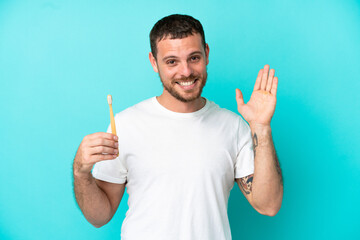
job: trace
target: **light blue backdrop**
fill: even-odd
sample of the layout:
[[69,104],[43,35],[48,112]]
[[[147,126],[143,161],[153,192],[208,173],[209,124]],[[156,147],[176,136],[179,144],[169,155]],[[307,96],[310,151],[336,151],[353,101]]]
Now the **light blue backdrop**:
[[114,111],[118,112],[140,101],[161,93],[161,83],[148,62],[149,43],[148,35],[151,28],[158,19],[173,13],[186,13],[198,18],[203,24],[210,51],[209,77],[204,96],[231,110],[236,111],[235,88],[241,88],[246,99],[249,99],[258,70],[267,64],[274,68],[279,79],[278,104],[272,123],[274,139],[284,175],[285,190],[282,208],[275,217],[262,216],[252,209],[235,184],[229,202],[229,218],[234,239],[359,239],[360,159],[359,141],[360,103],[359,99],[360,81],[359,75],[360,59],[360,2],[354,0],[290,1],[100,1],[47,1],[43,0],[13,1],[0,0],[0,7],[0,142],[1,171],[0,176],[0,239],[119,239],[121,224],[127,208],[125,196],[116,215],[108,225],[97,229],[88,224],[75,204],[72,185],[72,163],[77,147],[85,135],[105,130],[110,122],[106,95],[112,93]]

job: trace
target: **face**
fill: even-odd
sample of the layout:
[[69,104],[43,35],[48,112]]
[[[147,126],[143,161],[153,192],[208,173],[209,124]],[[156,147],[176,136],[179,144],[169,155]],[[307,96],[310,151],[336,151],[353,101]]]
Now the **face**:
[[168,39],[170,38],[163,39],[157,43],[157,61],[151,53],[149,55],[150,60],[155,72],[158,72],[164,88],[164,94],[183,102],[190,102],[197,99],[201,96],[202,90],[205,85],[207,77],[206,67],[208,63],[209,48],[207,43],[205,49],[203,47],[200,34],[196,34],[180,39]]

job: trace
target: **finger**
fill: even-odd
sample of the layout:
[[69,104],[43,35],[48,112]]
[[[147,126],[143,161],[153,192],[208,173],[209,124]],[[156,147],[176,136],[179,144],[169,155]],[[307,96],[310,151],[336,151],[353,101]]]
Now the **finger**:
[[260,90],[261,82],[262,75],[263,73],[263,69],[261,69],[258,74],[254,87],[254,91]]
[[88,145],[89,147],[104,146],[115,148],[119,147],[118,146],[118,141],[106,139],[104,138],[95,138],[97,139],[93,139],[88,142]]
[[278,83],[278,78],[276,77],[274,77],[271,90],[271,94],[275,96],[276,96]]
[[269,65],[265,65],[264,68],[264,70],[262,76],[261,86],[261,90],[265,90],[266,88],[268,75],[269,69]]
[[243,96],[241,91],[239,90],[241,89],[236,89],[236,99],[238,106],[240,106],[244,104]]
[[269,92],[270,92],[272,84],[273,79],[275,72],[274,68],[273,70],[272,68],[269,73],[269,75],[267,85],[265,90]]
[[116,149],[109,147],[101,146],[97,146],[95,147],[89,148],[88,153],[89,155],[106,154],[116,154],[118,153],[118,149]]
[[114,140],[117,140],[118,138],[117,136],[111,133],[102,132],[99,132],[95,133],[88,135],[90,140],[98,138],[102,138]]
[[90,160],[93,164],[94,163],[106,160],[111,160],[117,158],[117,155],[115,154],[98,154],[96,155],[92,155],[90,156]]

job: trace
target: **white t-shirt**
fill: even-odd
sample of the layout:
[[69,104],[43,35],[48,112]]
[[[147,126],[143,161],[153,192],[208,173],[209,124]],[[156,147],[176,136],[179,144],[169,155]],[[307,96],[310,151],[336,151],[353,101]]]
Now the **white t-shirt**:
[[234,184],[235,178],[240,178],[252,174],[254,170],[253,147],[250,128],[240,116],[228,110],[221,108],[213,102],[208,100],[203,108],[195,112],[189,113],[179,113],[170,111],[164,107],[153,97],[137,104],[115,115],[117,133],[119,140],[119,157],[114,160],[103,161],[96,164],[92,173],[95,178],[114,183],[125,183],[128,195],[128,209],[121,231],[121,240],[231,240],[231,234],[227,212],[229,194]]

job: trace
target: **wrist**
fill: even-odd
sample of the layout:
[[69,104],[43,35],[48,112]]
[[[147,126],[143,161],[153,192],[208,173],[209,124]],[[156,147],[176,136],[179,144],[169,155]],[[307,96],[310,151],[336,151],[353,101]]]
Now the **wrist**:
[[266,134],[270,133],[271,135],[271,128],[270,124],[264,124],[252,122],[253,123],[249,123],[250,128],[252,133],[254,134],[255,132],[259,135],[260,134]]
[[93,183],[94,179],[91,173],[82,173],[74,171],[73,174],[74,177],[74,181],[81,185],[91,185]]
[[90,171],[82,169],[80,165],[81,164],[79,164],[75,162],[74,161],[73,168],[73,173],[74,177],[85,180],[89,180],[92,178],[91,169]]
[[256,146],[265,146],[271,143],[272,143],[272,138],[271,129],[270,125],[256,124],[252,123],[254,124],[249,124],[250,126],[251,132],[253,139],[255,145],[255,140],[256,142]]

